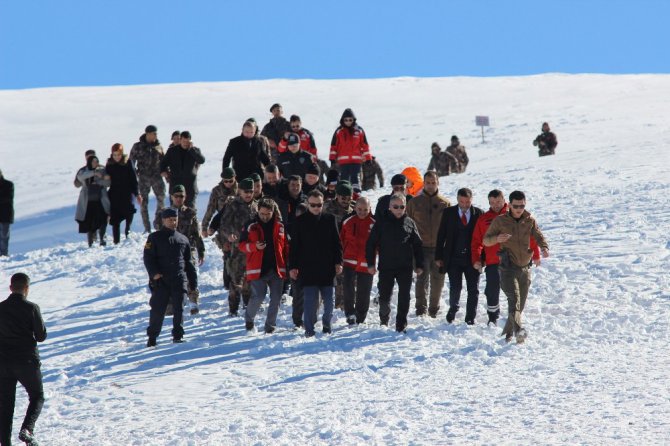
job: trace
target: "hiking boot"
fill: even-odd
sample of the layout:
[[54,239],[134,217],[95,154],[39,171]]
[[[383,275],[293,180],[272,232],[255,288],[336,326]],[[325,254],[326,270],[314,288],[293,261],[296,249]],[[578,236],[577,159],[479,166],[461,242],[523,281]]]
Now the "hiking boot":
[[147,343],[147,347],[155,347],[157,344],[156,338],[150,337],[149,336]]
[[416,315],[417,317],[421,317],[427,314],[425,309],[417,309],[416,311]]
[[488,327],[493,326],[497,326],[497,320],[489,320],[487,323],[487,325]]
[[383,320],[382,318],[380,321],[380,325],[383,326],[388,326],[388,319]]
[[527,331],[523,328],[521,328],[517,331],[516,336],[516,340],[517,344],[521,344],[525,342],[525,340],[527,337]]
[[466,319],[465,321],[467,325],[473,325],[475,324],[474,319]]
[[458,309],[453,307],[451,307],[448,311],[446,318],[447,322],[451,324],[454,321],[456,313],[457,313]]
[[183,343],[186,341],[181,337],[173,337],[173,341],[171,342],[176,343]]
[[327,326],[324,326],[323,329],[323,333],[326,334],[331,334],[332,332],[331,327]]
[[199,308],[197,303],[193,303],[193,301],[190,305],[190,313],[191,315],[195,315],[199,313]]
[[307,338],[314,337],[315,335],[315,333],[313,332],[305,332],[305,337]]
[[275,332],[275,327],[273,326],[266,326],[264,330],[265,334],[271,334]]
[[254,329],[254,323],[252,322],[245,322],[245,330],[250,331]]
[[24,428],[20,431],[19,435],[19,439],[25,443],[29,446],[39,446],[37,441],[35,440],[34,436],[28,429]]
[[348,325],[351,325],[349,326],[356,324],[356,316],[352,315],[348,316],[347,316],[346,320]]
[[407,325],[406,324],[404,325],[396,325],[396,332],[402,333],[406,333],[406,329]]

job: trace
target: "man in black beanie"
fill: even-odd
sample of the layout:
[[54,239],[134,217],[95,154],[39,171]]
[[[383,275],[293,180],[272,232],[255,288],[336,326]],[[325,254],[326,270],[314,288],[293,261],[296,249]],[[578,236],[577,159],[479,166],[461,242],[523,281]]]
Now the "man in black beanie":
[[386,212],[388,211],[392,195],[400,193],[405,195],[406,201],[412,200],[412,196],[406,193],[407,185],[407,178],[402,174],[397,174],[392,177],[391,182],[392,189],[391,194],[383,196],[378,200],[375,210],[374,217],[376,221],[381,220]]

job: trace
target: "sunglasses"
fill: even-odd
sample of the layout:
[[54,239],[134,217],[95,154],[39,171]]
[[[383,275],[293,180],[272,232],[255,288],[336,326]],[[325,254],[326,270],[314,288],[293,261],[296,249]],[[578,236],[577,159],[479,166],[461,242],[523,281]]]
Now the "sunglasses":
[[323,207],[323,203],[308,203],[310,207],[315,208],[319,208]]
[[405,209],[406,206],[404,205],[392,205],[391,208],[396,210],[400,209],[401,210]]
[[519,205],[512,205],[512,208],[515,209],[524,209],[525,207],[525,205],[523,204]]

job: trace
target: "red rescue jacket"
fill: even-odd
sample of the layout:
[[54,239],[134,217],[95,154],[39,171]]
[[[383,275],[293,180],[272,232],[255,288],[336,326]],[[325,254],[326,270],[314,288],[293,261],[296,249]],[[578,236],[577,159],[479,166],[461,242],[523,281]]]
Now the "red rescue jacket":
[[361,272],[368,273],[368,266],[365,253],[367,240],[375,220],[372,215],[368,215],[365,219],[361,219],[355,214],[343,221],[340,236],[343,248],[343,266]]
[[[256,242],[265,240],[263,229],[257,220],[247,226],[241,242],[239,244],[239,249],[246,254],[246,280],[249,282],[260,278],[264,250],[258,250],[256,246]],[[283,279],[287,277],[286,263],[288,258],[288,246],[284,226],[276,215],[274,217],[273,236],[276,264],[276,273]]]
[[[471,244],[471,258],[473,265],[479,261],[485,260],[485,265],[498,265],[500,260],[497,254],[500,249],[499,243],[489,247],[483,246],[483,238],[492,222],[495,218],[508,212],[508,205],[506,202],[499,213],[495,213],[491,209],[479,217],[474,229]],[[534,238],[530,236],[530,247],[533,251],[532,259],[536,260],[540,258],[540,250]]]
[[332,138],[330,151],[329,160],[336,161],[339,165],[350,164],[361,164],[365,161],[372,159],[365,133],[360,126],[354,124],[350,129],[343,126],[338,127]]

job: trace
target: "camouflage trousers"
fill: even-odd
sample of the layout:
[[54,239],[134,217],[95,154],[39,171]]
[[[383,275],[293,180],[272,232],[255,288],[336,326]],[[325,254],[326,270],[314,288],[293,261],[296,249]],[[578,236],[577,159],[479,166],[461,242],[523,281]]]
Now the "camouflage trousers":
[[241,299],[245,308],[248,304],[251,294],[249,283],[245,280],[246,266],[246,256],[243,252],[239,250],[237,244],[234,244],[231,254],[226,263],[225,268],[230,277],[230,281],[228,298],[229,302],[229,311],[231,315],[237,315]]
[[499,266],[500,280],[500,285],[508,300],[508,318],[502,334],[508,337],[515,335],[523,327],[522,322],[522,313],[525,306],[531,281],[530,267],[521,267],[514,265],[507,267]]
[[157,230],[161,228],[161,222],[160,213],[164,207],[165,195],[165,184],[162,177],[159,175],[157,176],[139,176],[138,181],[139,192],[142,198],[141,210],[141,214],[144,226],[145,232],[151,232],[151,224],[148,209],[150,191],[152,188],[157,200],[157,203],[153,226]]

